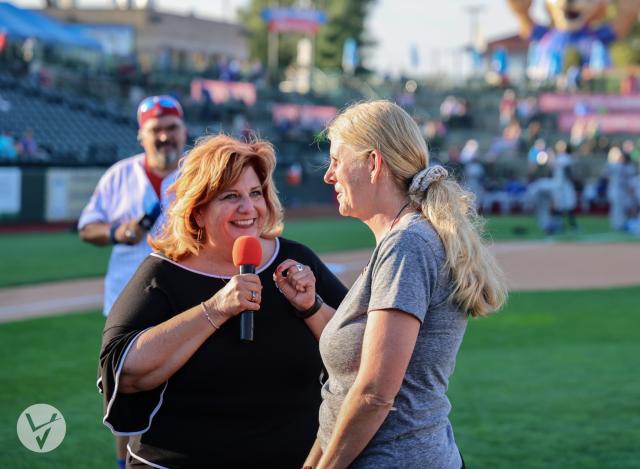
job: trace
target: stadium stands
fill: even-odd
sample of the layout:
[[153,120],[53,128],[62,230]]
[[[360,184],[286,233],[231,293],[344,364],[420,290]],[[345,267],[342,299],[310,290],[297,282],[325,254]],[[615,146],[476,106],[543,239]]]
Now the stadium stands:
[[112,163],[139,150],[136,138],[136,124],[129,116],[99,104],[94,100],[51,89],[41,89],[27,81],[17,79],[7,74],[0,74],[0,97],[9,104],[9,109],[0,113],[0,128],[9,129],[18,134],[27,128],[35,129],[35,136],[40,146],[48,151],[49,156],[48,160],[52,162],[75,162],[79,164]]

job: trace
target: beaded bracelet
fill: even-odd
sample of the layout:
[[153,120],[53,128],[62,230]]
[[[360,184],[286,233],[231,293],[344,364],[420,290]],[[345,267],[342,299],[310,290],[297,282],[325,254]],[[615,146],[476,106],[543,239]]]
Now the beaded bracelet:
[[204,314],[207,320],[215,330],[219,330],[221,328],[215,324],[211,318],[204,302],[201,302],[201,306]]

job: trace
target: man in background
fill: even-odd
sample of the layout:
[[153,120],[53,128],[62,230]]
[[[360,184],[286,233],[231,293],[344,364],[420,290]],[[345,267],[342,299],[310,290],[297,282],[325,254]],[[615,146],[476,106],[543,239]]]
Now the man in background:
[[[103,314],[107,316],[113,304],[140,264],[151,251],[146,239],[148,232],[159,228],[161,208],[167,206],[166,189],[171,182],[187,138],[187,130],[183,120],[183,111],[179,103],[171,96],[152,96],[144,99],[138,107],[137,116],[139,127],[138,139],[145,152],[120,160],[109,168],[101,178],[88,204],[83,210],[78,223],[79,236],[82,240],[98,246],[113,246],[105,279]],[[129,437],[116,436],[116,450],[119,467],[125,468],[126,447]]]

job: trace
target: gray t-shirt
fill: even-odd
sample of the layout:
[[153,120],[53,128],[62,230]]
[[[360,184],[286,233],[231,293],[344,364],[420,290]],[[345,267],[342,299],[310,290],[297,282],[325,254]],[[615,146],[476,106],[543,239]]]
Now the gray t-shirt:
[[467,315],[449,300],[452,284],[441,240],[430,223],[417,213],[405,219],[382,239],[374,251],[368,266],[356,281],[323,332],[320,341],[321,355],[330,377],[322,389],[323,402],[320,409],[320,426],[318,435],[322,448],[326,449],[344,398],[355,380],[359,367],[368,310],[397,309],[419,318],[421,324],[415,347],[402,384],[391,411],[374,437],[350,467],[355,468],[422,468],[437,469],[461,467],[461,460],[448,417],[451,406],[445,394],[467,323]]

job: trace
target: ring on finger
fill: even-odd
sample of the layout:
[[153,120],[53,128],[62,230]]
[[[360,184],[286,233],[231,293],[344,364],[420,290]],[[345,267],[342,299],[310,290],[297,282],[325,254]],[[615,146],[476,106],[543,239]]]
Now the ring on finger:
[[257,298],[257,293],[255,291],[251,291],[251,296],[250,301],[252,302],[256,302]]
[[304,270],[304,265],[300,264],[296,264],[295,267],[298,272],[300,272]]

